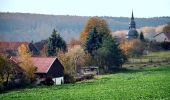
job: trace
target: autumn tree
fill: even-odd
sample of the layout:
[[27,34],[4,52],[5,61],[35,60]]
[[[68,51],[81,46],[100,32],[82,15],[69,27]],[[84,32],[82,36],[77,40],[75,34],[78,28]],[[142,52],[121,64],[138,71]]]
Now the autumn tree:
[[24,71],[28,80],[28,81],[32,82],[35,78],[35,74],[34,73],[36,72],[36,68],[33,63],[31,56],[31,54],[30,54],[27,46],[23,44],[22,45],[18,47],[18,54],[19,58],[18,59],[20,63],[19,64],[20,66]]
[[70,64],[70,58],[68,54],[69,53],[65,53],[61,51],[59,51],[57,56],[59,60],[62,64],[64,67],[64,73],[67,74],[71,74],[72,72],[72,70]]
[[130,40],[129,40],[121,42],[119,47],[125,52],[125,54],[129,56],[130,57],[134,57],[143,55],[143,53],[147,46],[145,42],[143,42],[138,39],[132,39]]
[[67,48],[66,43],[57,31],[54,29],[52,33],[51,38],[50,36],[48,40],[47,53],[48,56],[53,56],[58,55],[56,54],[60,51],[64,51],[65,52]]
[[71,66],[74,66],[74,72],[77,72],[77,69],[83,66],[84,66],[85,59],[84,61],[84,59],[85,53],[83,49],[79,44],[78,46],[76,46],[68,51],[68,54],[70,58],[70,62]]
[[80,40],[74,38],[73,37],[69,43],[69,47],[72,48],[77,45],[81,45],[81,44]]
[[58,57],[62,64],[63,64],[65,71],[66,75],[67,74],[75,75],[77,73],[77,69],[83,67],[85,64],[85,59],[87,59],[87,56],[86,56],[84,51],[82,47],[79,45],[74,46],[73,48],[69,49],[67,53],[62,52],[60,51],[57,57]]
[[5,55],[1,54],[0,55],[0,83],[1,83],[5,82],[7,87],[7,84],[12,74],[12,68],[13,70],[12,66],[13,67],[11,62],[10,61]]
[[124,41],[126,40],[122,41],[121,42],[119,46],[124,52],[127,56],[129,52],[129,51],[132,47],[133,46],[131,41]]
[[99,33],[101,37],[105,34],[105,35],[110,33],[110,30],[109,30],[107,22],[105,20],[98,17],[91,17],[87,22],[83,30],[80,34],[80,40],[83,45],[86,40],[88,35],[95,26],[98,34]]
[[163,32],[164,32],[167,33],[165,32],[170,32],[170,22],[163,28]]

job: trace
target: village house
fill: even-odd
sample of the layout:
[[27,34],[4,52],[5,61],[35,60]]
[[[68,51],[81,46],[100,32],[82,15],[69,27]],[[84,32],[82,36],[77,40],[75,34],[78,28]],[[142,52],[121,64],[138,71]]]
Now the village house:
[[11,42],[1,41],[0,44],[0,53],[5,53],[9,54],[13,56],[14,54],[15,56],[18,49],[18,47],[22,44],[26,45],[30,44],[27,42]]
[[170,42],[170,32],[162,32],[157,34],[153,37],[154,39],[152,40],[155,40],[157,42],[165,42],[163,41],[167,42]]
[[30,42],[11,42],[1,41],[0,44],[0,53],[10,54],[9,55],[11,56],[15,56],[17,53],[18,47],[22,45],[23,44],[27,46],[28,46],[29,51],[31,52],[33,56],[35,56],[39,55],[39,51],[33,43],[34,42],[28,43]]
[[[32,60],[35,67],[37,67],[37,70],[35,74],[36,74],[37,82],[38,83],[39,83],[49,77],[53,79],[51,80],[53,80],[55,85],[59,85],[63,83],[64,83],[64,68],[58,59],[59,58],[53,57],[32,57]],[[19,63],[18,61],[18,57],[11,57],[10,59],[17,63]]]

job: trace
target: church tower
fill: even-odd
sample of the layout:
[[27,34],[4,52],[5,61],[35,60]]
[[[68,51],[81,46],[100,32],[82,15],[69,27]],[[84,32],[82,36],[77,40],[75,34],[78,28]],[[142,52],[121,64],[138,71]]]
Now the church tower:
[[131,20],[129,24],[129,29],[136,29],[136,24],[134,20],[133,11],[132,12]]
[[127,34],[127,38],[130,39],[134,39],[138,37],[138,33],[136,29],[136,25],[133,13],[133,12],[132,10],[131,20],[129,24],[129,30]]

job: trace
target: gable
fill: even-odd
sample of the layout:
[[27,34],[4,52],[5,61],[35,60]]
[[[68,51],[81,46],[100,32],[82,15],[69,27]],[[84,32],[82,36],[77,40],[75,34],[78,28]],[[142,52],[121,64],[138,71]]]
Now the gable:
[[64,75],[64,67],[63,66],[57,58],[51,66],[47,73],[47,76],[56,77],[63,77]]

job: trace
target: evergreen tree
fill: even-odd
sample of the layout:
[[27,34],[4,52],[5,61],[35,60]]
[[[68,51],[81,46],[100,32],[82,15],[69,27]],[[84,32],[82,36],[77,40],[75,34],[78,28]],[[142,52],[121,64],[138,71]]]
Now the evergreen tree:
[[54,29],[52,33],[51,38],[50,36],[48,40],[47,55],[49,56],[53,56],[57,55],[58,51],[60,51],[60,50],[65,52],[67,48],[66,47],[66,43],[57,31]]
[[95,26],[94,28],[92,28],[87,37],[87,39],[84,46],[84,50],[90,54],[92,55],[90,56],[94,56],[93,52],[94,53],[93,51],[96,51],[100,46],[101,45],[100,40],[99,34],[98,34]]
[[102,46],[99,50],[98,48],[96,55],[97,55],[97,63],[101,65],[98,66],[105,66],[105,68],[103,68],[107,71],[109,70],[111,71],[115,69],[116,68],[117,68],[121,67],[123,63],[127,60],[126,56],[123,51],[119,48],[119,44],[116,42],[112,36],[106,36],[108,37],[104,37]]
[[145,41],[144,37],[143,32],[141,32],[139,37],[141,41]]

